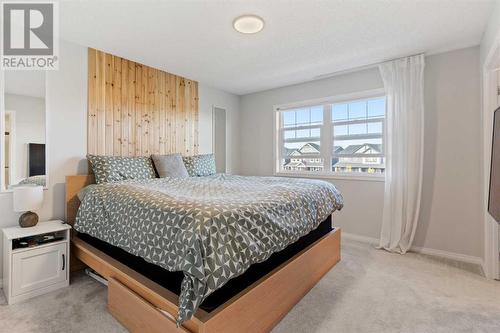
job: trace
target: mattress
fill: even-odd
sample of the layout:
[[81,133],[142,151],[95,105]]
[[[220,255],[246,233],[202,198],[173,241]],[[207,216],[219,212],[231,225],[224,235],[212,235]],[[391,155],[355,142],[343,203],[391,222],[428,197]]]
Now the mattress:
[[[252,265],[241,275],[230,280],[223,286],[211,294],[201,303],[200,308],[207,312],[211,312],[221,305],[289,259],[333,230],[331,216],[326,219],[317,228],[284,249],[271,255],[266,261]],[[180,293],[182,280],[184,276],[182,272],[171,272],[155,264],[149,263],[142,258],[131,254],[120,248],[100,240],[87,234],[78,234],[79,238],[151,280],[179,296]]]
[[205,299],[233,278],[242,274],[253,264],[264,262],[274,253],[284,249],[309,233],[336,210],[343,207],[342,197],[333,184],[318,180],[275,177],[253,177],[233,176],[220,174],[206,177],[168,178],[123,181],[90,186],[85,189],[74,227],[77,231],[92,236],[172,272],[179,271],[183,273],[179,302],[178,325],[190,318]]

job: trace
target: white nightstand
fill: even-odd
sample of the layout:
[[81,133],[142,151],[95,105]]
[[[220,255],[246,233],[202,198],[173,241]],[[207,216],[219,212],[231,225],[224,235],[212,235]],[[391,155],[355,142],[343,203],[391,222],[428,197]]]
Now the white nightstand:
[[[61,288],[69,285],[69,276],[70,226],[58,220],[44,222],[39,222],[36,226],[28,228],[12,227],[2,229],[3,233],[3,289],[8,305]],[[53,234],[60,239],[55,241],[28,247],[20,247],[19,240],[38,235]]]

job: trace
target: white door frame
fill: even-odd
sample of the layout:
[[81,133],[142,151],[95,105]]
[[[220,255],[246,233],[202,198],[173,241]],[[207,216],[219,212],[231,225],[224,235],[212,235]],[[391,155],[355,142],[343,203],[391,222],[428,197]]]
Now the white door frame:
[[225,153],[225,169],[224,173],[228,173],[228,155],[227,151],[228,151],[227,145],[228,131],[227,126],[228,128],[227,116],[228,118],[227,108],[215,105],[212,105],[212,152],[215,153],[216,139],[216,133],[215,129],[216,125],[216,114],[215,109],[220,109],[225,111],[225,136],[226,140]]
[[[15,173],[16,167],[16,160],[17,158],[15,149],[16,131],[16,112],[13,110],[5,110],[5,116],[10,114],[10,119],[11,123],[10,127],[9,144],[10,154],[9,159],[10,157],[9,173],[10,185],[17,184],[18,179]],[[5,158],[5,156],[2,157]]]
[[483,99],[481,116],[482,120],[483,146],[482,171],[482,184],[483,189],[482,193],[484,233],[484,259],[483,270],[487,278],[492,279],[500,279],[499,260],[499,226],[490,215],[488,211],[489,182],[490,174],[491,149],[493,126],[493,112],[500,104],[499,95],[500,77],[498,71],[500,63],[500,35],[499,35],[486,58],[482,69],[483,79],[482,85],[483,87]]

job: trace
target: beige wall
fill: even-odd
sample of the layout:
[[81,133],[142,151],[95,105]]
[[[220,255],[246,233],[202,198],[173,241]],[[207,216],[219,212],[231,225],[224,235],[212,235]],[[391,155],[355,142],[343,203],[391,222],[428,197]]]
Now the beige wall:
[[[425,75],[425,126],[425,133],[424,178],[422,212],[414,245],[476,257],[481,257],[483,244],[480,199],[480,123],[479,48],[475,47],[427,57]],[[330,78],[243,96],[241,100],[241,172],[246,175],[271,175],[273,170],[272,130],[273,105],[379,88],[384,85],[376,68]],[[332,180],[344,194],[345,208],[335,217],[335,223],[346,232],[370,238],[378,238],[381,226],[384,183],[380,182],[351,180]]]
[[[332,78],[305,83],[242,96],[241,100],[240,115],[241,142],[240,151],[241,160],[240,165],[240,172],[244,175],[273,175],[273,106],[276,105],[330,96],[347,94],[367,90],[382,88],[383,84],[377,68],[342,75],[336,76]],[[335,216],[334,223],[346,232],[378,239],[382,217],[384,183],[379,181],[334,180],[333,183],[341,190],[345,203],[344,209]]]
[[496,1],[492,11],[480,45],[480,65],[481,70],[483,102],[482,109],[482,150],[483,154],[482,177],[483,194],[482,199],[485,225],[484,230],[485,245],[484,248],[484,259],[485,263],[483,267],[485,274],[488,278],[500,278],[500,262],[498,262],[500,250],[500,229],[495,221],[487,211],[489,191],[489,181],[491,157],[491,141],[493,126],[493,121],[494,111],[498,102],[495,99],[495,90],[498,82],[496,82],[498,77],[494,71],[500,64],[500,58],[497,50],[500,37],[500,2]]
[[432,56],[426,59],[425,80],[425,122],[424,179],[422,199],[421,216],[415,239],[415,245],[478,257],[482,257],[483,237],[483,228],[481,202],[481,138],[479,48],[475,47]]
[[240,110],[240,138],[241,142],[240,151],[241,160],[240,165],[241,174],[270,175],[273,171],[273,149],[272,145],[273,135],[273,106],[288,103],[337,95],[347,94],[359,91],[376,89],[384,86],[377,69],[370,69],[327,79],[314,81],[242,96]]

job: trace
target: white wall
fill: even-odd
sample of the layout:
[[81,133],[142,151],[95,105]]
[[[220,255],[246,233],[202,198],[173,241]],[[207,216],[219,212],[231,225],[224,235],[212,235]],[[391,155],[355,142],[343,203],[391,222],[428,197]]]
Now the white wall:
[[[44,191],[44,207],[38,212],[42,221],[52,219],[63,219],[65,214],[65,179],[66,175],[84,174],[88,172],[85,158],[87,145],[87,48],[76,44],[60,41],[59,71],[47,71],[47,121],[48,131],[47,144],[49,176],[48,190]],[[239,97],[204,85],[199,84],[200,130],[199,139],[202,152],[211,152],[212,133],[211,126],[211,106],[216,105],[225,108],[228,112],[228,163],[230,170],[235,171],[237,166],[236,157],[232,155],[237,151],[238,135],[238,119]],[[12,193],[0,193],[0,227],[16,225],[19,214],[12,211]],[[0,243],[0,268],[2,256]]]
[[[475,47],[432,56],[426,58],[425,82],[426,130],[425,166],[422,213],[414,245],[477,257],[482,256],[482,230],[480,200],[480,125],[479,48]],[[377,69],[369,69],[330,78],[243,96],[241,100],[241,173],[247,175],[271,175],[273,171],[272,130],[273,105],[379,88],[384,87]],[[335,216],[334,222],[346,232],[372,238],[379,238],[382,215],[384,183],[371,181],[332,180],[344,194],[345,208]]]
[[201,83],[199,85],[199,135],[200,153],[209,153],[213,152],[213,107],[218,107],[226,110],[226,147],[227,151],[226,156],[226,165],[228,173],[238,173],[239,167],[239,125],[240,121],[239,116],[240,97],[236,95],[217,89],[205,85]]
[[19,181],[28,177],[28,143],[45,143],[45,99],[43,98],[11,94],[5,94],[5,110],[15,111],[15,145],[12,154],[15,155],[13,180],[11,180],[11,184],[17,184]]

